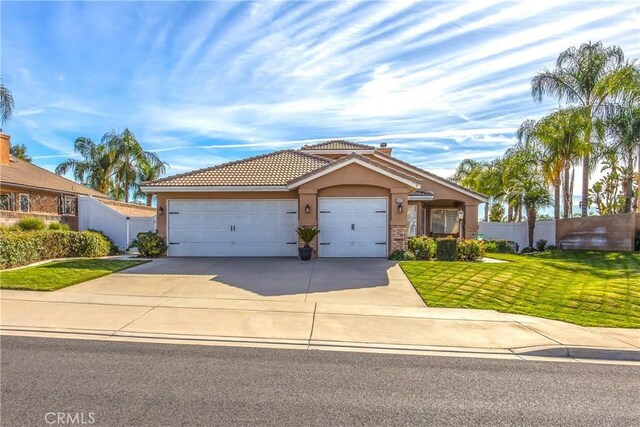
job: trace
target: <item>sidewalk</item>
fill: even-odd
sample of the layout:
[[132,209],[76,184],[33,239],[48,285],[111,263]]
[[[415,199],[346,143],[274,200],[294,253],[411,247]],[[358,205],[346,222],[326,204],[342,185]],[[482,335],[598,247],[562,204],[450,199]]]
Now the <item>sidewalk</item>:
[[3,334],[78,337],[111,340],[145,340],[182,343],[273,346],[310,349],[393,352],[421,354],[471,355],[518,359],[540,357],[640,361],[640,329],[589,328],[557,321],[485,310],[335,304],[316,302],[259,301],[245,300],[34,292],[3,290],[0,294],[0,330]]

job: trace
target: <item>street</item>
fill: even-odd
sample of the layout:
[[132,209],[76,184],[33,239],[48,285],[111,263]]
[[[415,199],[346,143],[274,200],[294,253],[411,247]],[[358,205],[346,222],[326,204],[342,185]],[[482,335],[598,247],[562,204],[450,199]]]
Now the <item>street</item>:
[[640,372],[637,366],[402,355],[139,343],[3,336],[1,342],[2,426],[33,425],[228,425],[240,424],[283,425],[640,425]]

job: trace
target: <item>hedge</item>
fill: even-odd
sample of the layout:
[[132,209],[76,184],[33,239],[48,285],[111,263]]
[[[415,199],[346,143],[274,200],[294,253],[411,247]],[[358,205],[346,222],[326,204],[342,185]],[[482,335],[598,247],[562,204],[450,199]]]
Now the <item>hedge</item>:
[[458,259],[457,244],[458,239],[451,237],[446,238],[440,238],[436,239],[436,256],[437,260],[442,261],[454,261]]
[[435,258],[437,253],[437,247],[436,241],[432,238],[425,236],[418,236],[410,239],[408,244],[409,250],[413,252],[416,258],[420,260],[430,260]]
[[87,231],[80,232],[56,230],[19,231],[9,230],[0,230],[0,269],[17,267],[44,260],[57,258],[74,257],[97,257],[109,255],[109,243],[103,236],[98,233]]
[[515,253],[515,247],[513,243],[507,240],[485,240],[486,251],[490,253]]
[[482,241],[474,240],[470,240],[457,241],[457,252],[458,260],[467,261],[473,261],[477,260],[481,258],[485,255],[485,247]]

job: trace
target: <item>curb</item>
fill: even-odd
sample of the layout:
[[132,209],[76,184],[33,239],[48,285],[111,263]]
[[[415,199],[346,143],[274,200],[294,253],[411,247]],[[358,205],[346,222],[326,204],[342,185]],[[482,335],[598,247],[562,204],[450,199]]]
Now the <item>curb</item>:
[[263,347],[310,350],[346,351],[384,353],[397,353],[417,355],[461,356],[523,360],[527,357],[535,357],[553,359],[586,359],[597,361],[640,362],[640,350],[631,350],[595,347],[563,346],[562,345],[505,349],[408,345],[334,341],[264,338],[255,338],[223,336],[187,335],[126,332],[108,330],[14,327],[0,327],[0,335],[35,336],[54,338],[75,338],[113,340],[140,342],[158,342],[180,344]]

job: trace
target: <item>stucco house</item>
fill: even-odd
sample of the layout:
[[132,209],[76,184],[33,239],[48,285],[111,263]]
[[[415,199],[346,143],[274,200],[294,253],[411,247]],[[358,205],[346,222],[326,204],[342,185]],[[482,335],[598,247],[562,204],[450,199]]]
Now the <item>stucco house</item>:
[[[335,140],[296,149],[279,151],[143,183],[142,191],[157,195],[158,232],[168,240],[168,256],[296,256],[299,243],[295,231],[297,226],[317,226],[321,233],[313,244],[315,257],[385,257],[392,251],[406,248],[410,237],[423,234],[432,236],[459,235],[461,225],[463,237],[475,238],[478,228],[478,204],[487,201],[485,196],[394,157],[385,143],[378,147],[339,140]],[[460,209],[465,213],[462,225],[458,219]]]
[[25,217],[38,217],[46,223],[57,222],[69,225],[72,230],[78,230],[78,196],[88,196],[97,200],[124,215],[133,216],[153,217],[156,213],[153,208],[113,200],[107,195],[89,188],[30,163],[10,155],[10,136],[0,133],[0,225],[13,225]]

